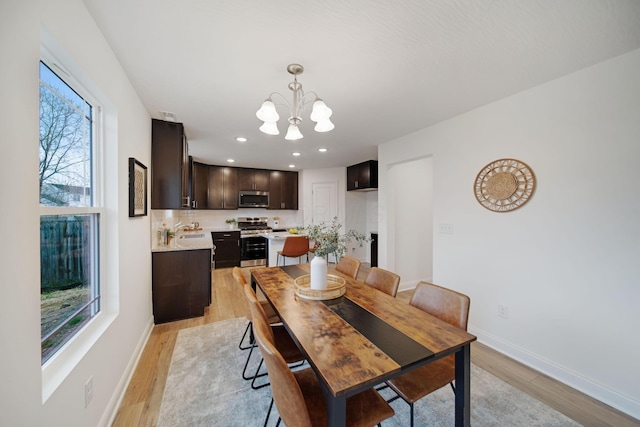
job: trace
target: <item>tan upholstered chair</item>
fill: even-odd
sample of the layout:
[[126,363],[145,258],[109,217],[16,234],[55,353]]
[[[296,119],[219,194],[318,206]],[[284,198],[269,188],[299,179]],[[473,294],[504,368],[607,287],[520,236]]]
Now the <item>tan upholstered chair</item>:
[[277,252],[277,261],[276,265],[280,265],[279,264],[280,257],[283,257],[283,265],[287,264],[286,263],[286,258],[289,257],[298,258],[298,263],[300,263],[300,257],[306,254],[308,263],[309,242],[309,238],[306,236],[288,236],[285,240],[282,250]]
[[[245,340],[248,334],[252,335],[250,332],[252,327],[251,314],[249,307],[245,300],[243,307],[245,316],[249,321],[241,338],[239,345],[239,350],[249,350],[249,352],[243,369],[242,376],[244,380],[254,380],[255,375],[249,376],[246,371],[254,348],[257,346],[254,340],[250,339],[248,344],[244,345]],[[270,303],[267,301],[259,301],[268,320],[269,324],[275,324],[281,322]],[[238,284],[240,292],[244,293],[244,286],[248,284],[242,270],[238,267],[234,267],[231,273]]]
[[[388,381],[387,384],[403,399],[410,405],[411,417],[411,426],[413,426],[414,418],[414,403],[430,393],[448,384],[455,390],[453,383],[455,376],[455,355],[452,354],[443,358],[417,369]],[[410,304],[450,324],[466,331],[470,304],[469,296],[426,282],[419,282],[411,299]]]
[[400,281],[400,276],[387,270],[372,266],[365,280],[366,284],[379,290],[391,296],[396,297]]
[[[328,422],[328,416],[324,397],[318,380],[313,370],[309,368],[293,371],[289,369],[287,362],[275,344],[267,323],[254,317],[254,326],[255,336],[266,364],[271,386],[273,398],[269,409],[270,413],[274,400],[282,421],[286,426],[307,427],[326,426]],[[346,426],[372,426],[394,415],[394,411],[375,390],[370,389],[348,398],[346,404],[347,413]],[[259,306],[255,304],[255,311],[259,310]],[[265,426],[268,420],[268,413]]]
[[[261,322],[268,326],[274,344],[286,362],[286,364],[292,364],[300,362],[297,366],[301,365],[304,362],[305,358],[283,325],[273,325],[269,324],[263,307],[258,300],[255,293],[250,285],[246,284],[244,287],[244,291],[249,307],[253,329],[255,329],[256,321]],[[252,381],[252,388],[258,389],[270,384],[268,382],[256,386],[256,379],[267,374],[259,374],[263,363],[261,359]]]
[[343,256],[340,260],[336,265],[335,269],[340,272],[351,277],[351,278],[356,279],[360,268],[361,263],[358,259],[348,256]]

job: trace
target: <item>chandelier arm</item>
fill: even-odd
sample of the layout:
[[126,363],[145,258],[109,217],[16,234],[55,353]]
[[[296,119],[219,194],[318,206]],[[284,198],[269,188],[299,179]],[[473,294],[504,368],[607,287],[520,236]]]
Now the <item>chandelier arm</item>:
[[[316,92],[307,92],[303,94],[303,95],[299,100],[300,106],[303,111],[304,107],[310,103],[320,99]],[[306,99],[308,95],[313,95],[315,99],[311,100]]]

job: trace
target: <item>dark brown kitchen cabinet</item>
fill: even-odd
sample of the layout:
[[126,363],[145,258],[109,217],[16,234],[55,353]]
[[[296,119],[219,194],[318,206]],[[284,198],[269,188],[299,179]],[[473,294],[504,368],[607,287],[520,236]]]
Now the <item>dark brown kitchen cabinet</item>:
[[212,232],[213,243],[216,249],[215,250],[214,260],[215,268],[227,268],[237,266],[239,267],[241,259],[240,231],[229,231],[225,232]]
[[215,166],[209,165],[208,205],[208,209],[238,209],[238,168],[219,166]]
[[269,171],[261,169],[238,168],[238,191],[246,190],[269,191]]
[[347,191],[370,191],[377,190],[378,186],[378,162],[374,160],[371,160],[347,167]]
[[152,118],[151,170],[151,209],[181,209],[190,207],[189,182],[189,167],[188,144],[182,123],[168,122]]
[[292,171],[271,171],[269,179],[269,205],[268,209],[298,210],[298,172]]
[[159,252],[152,253],[152,296],[154,320],[156,324],[182,319],[203,316],[205,307],[209,306],[211,301],[211,250],[207,249]]
[[195,161],[191,161],[191,171],[190,175],[191,179],[191,208],[196,209],[208,209],[209,166]]

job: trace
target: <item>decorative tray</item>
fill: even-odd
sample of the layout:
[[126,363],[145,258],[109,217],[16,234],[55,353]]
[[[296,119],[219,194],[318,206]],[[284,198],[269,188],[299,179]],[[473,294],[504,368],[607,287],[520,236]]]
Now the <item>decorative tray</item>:
[[297,277],[294,281],[295,287],[295,294],[301,298],[313,300],[327,300],[337,298],[343,295],[346,291],[346,282],[344,278],[329,274],[327,276],[327,289],[321,290],[315,289],[311,289],[310,284],[310,275],[308,274]]

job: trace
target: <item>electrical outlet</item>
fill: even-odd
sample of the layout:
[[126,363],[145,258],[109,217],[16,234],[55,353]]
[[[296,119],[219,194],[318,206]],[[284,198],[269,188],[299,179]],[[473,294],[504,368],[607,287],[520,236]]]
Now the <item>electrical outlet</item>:
[[90,376],[86,383],[85,384],[85,408],[87,408],[91,401],[93,397],[93,376]]
[[498,305],[498,317],[505,318],[503,319],[508,319],[508,307],[503,305]]

